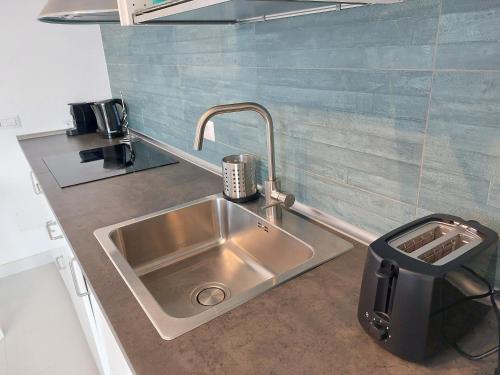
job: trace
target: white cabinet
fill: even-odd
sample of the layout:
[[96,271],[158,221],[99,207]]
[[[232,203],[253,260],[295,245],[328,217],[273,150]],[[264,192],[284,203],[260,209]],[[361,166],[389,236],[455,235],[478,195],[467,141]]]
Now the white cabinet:
[[[35,175],[32,171],[30,175],[32,191],[47,209],[43,214],[45,221],[46,236],[41,233],[44,240],[50,244],[49,249],[66,287],[79,320],[84,334],[99,371],[103,375],[130,375],[134,374],[116,340],[102,310],[96,300],[80,266],[55,217]],[[36,216],[41,212],[37,212],[34,216]]]
[[125,357],[109,326],[107,321],[89,286],[82,270],[70,246],[62,236],[62,232],[55,220],[50,223],[49,236],[57,237],[55,240],[62,242],[64,245],[52,250],[51,254],[58,269],[69,294],[88,344],[97,366],[101,375],[132,375],[133,371],[131,370]]
[[84,334],[99,371],[101,375],[130,375],[134,374],[129,365],[97,301],[71,248],[65,238],[64,234],[55,217],[37,179],[35,174],[31,171],[30,176],[33,193],[49,208],[48,218],[45,227],[51,254],[67,289]]
[[95,339],[97,332],[93,310],[90,301],[90,294],[83,274],[69,246],[66,246],[52,251],[52,255],[71,299],[89,347],[96,363],[102,375],[103,374],[100,355],[97,346],[96,339]]

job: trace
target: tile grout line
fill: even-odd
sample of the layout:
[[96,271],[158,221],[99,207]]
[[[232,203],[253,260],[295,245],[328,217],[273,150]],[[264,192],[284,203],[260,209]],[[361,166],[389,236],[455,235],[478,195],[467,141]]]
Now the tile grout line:
[[488,192],[486,199],[486,205],[488,206],[489,204],[492,191],[493,187],[494,176],[493,175],[490,179],[489,183]]
[[433,56],[432,67],[432,71],[429,94],[425,124],[424,132],[424,136],[422,146],[422,153],[420,167],[420,171],[418,180],[417,191],[417,196],[415,208],[415,217],[419,216],[418,215],[418,211],[420,204],[420,197],[421,193],[424,162],[427,140],[429,124],[433,90],[434,82],[437,70],[436,69],[436,64],[440,30],[443,5],[444,0],[440,0],[439,7],[438,11],[437,26]]
[[486,205],[489,206],[496,207],[492,204],[490,204],[492,194],[493,190],[493,186],[494,186],[497,176],[494,172],[490,177],[489,183],[488,192],[486,200]]
[[237,64],[228,66],[222,65],[204,65],[182,64],[167,64],[145,63],[108,63],[107,66],[152,66],[175,67],[197,67],[220,68],[254,69],[271,70],[322,70],[363,72],[414,72],[431,73],[438,72],[461,73],[500,73],[500,69],[441,69],[435,68],[429,69],[407,68],[385,68],[381,67],[369,68],[334,67],[304,67],[270,66],[242,66]]

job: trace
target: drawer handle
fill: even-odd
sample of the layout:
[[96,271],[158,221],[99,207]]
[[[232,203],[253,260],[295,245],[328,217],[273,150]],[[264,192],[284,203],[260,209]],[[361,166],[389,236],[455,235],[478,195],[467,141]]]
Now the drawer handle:
[[41,187],[34,174],[33,171],[30,171],[30,178],[32,185],[33,190],[36,195],[38,195],[42,194],[42,190]]
[[84,297],[89,296],[89,292],[87,287],[85,285],[85,290],[84,292],[80,291],[79,284],[76,275],[74,265],[75,261],[76,263],[76,258],[72,258],[70,262],[69,263],[71,273],[75,289],[75,291],[78,297]]
[[53,227],[58,225],[56,221],[52,220],[46,222],[46,229],[50,240],[58,240],[64,238],[62,234],[56,235],[54,235],[54,231]]
[[55,259],[58,270],[64,270],[66,267],[64,261],[64,256],[59,256]]

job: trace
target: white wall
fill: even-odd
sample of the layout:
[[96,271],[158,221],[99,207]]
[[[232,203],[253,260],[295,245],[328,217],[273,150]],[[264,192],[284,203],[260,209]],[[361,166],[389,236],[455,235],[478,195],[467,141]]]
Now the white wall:
[[56,25],[40,23],[35,19],[47,0],[25,0],[21,1],[2,2],[2,11],[5,16],[0,23],[0,118],[19,115],[23,127],[12,129],[0,129],[0,149],[2,160],[0,164],[0,265],[45,251],[57,245],[48,240],[44,226],[50,214],[43,198],[33,194],[29,177],[29,167],[17,143],[16,135],[66,128],[71,119],[67,102],[105,99],[111,95],[99,27],[95,25]]

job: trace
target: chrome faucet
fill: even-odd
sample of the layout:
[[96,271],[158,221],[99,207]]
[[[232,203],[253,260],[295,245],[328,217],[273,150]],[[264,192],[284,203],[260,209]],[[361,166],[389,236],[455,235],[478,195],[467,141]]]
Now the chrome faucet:
[[246,102],[248,103],[242,103],[228,104],[216,106],[209,109],[202,115],[198,121],[194,141],[194,149],[198,151],[202,149],[203,141],[203,137],[206,125],[211,118],[220,114],[245,111],[253,111],[258,113],[264,119],[266,127],[267,159],[268,157],[268,178],[264,183],[264,188],[265,204],[262,208],[266,210],[266,215],[267,219],[272,221],[281,217],[281,206],[288,208],[293,205],[295,201],[295,197],[291,194],[279,191],[278,181],[276,180],[274,143],[273,122],[270,113],[262,106],[256,103]]

